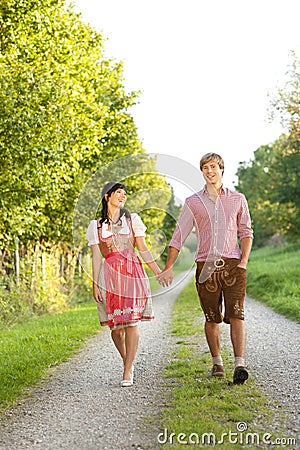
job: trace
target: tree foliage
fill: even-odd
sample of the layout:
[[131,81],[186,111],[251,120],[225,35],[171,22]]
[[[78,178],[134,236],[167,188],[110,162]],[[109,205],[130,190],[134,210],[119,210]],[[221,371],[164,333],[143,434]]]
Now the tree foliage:
[[[294,167],[293,162],[290,158],[283,155],[283,146],[286,138],[283,136],[272,145],[266,145],[262,146],[254,152],[254,158],[249,162],[240,163],[237,173],[238,179],[237,189],[245,194],[248,200],[254,227],[255,237],[255,246],[262,246],[268,239],[275,235],[285,235],[289,237],[296,237],[298,233],[297,228],[297,211],[299,208],[296,204],[293,194],[286,183],[282,167],[291,165],[291,171],[299,170]],[[284,196],[284,183],[286,187]]]
[[274,120],[279,119],[284,129],[287,130],[287,134],[289,142],[289,152],[299,152],[300,148],[300,58],[293,50],[290,54],[290,61],[287,72],[287,78],[285,83],[271,99],[270,117]]
[[300,119],[300,60],[292,53],[294,59],[288,72],[288,78],[284,87],[280,88],[277,94],[272,100],[272,118],[279,117],[287,132],[272,144],[259,147],[254,153],[254,158],[249,162],[240,163],[237,174],[238,178],[237,189],[245,193],[248,199],[254,225],[256,245],[262,245],[269,238],[276,234],[284,235],[291,240],[298,240],[300,236]]
[[[164,238],[165,242],[169,243],[172,237],[178,219],[182,208],[181,206],[175,204],[175,198],[173,189],[172,188],[172,193],[168,203],[166,211],[168,211],[167,212],[164,218],[163,226],[164,234]],[[164,261],[166,261],[168,253],[168,246],[166,246],[162,256]]]
[[[23,242],[38,241],[72,243],[72,219],[74,206],[82,188],[96,170],[125,155],[144,153],[133,119],[128,110],[135,104],[137,93],[126,93],[123,84],[123,67],[121,63],[103,58],[103,37],[86,23],[62,0],[0,0],[0,47],[1,51],[0,70],[0,181],[1,196],[0,219],[0,237],[7,246],[13,247],[14,237],[18,235]],[[151,180],[150,176],[143,180],[145,189]],[[167,184],[162,182],[162,190],[169,191]]]

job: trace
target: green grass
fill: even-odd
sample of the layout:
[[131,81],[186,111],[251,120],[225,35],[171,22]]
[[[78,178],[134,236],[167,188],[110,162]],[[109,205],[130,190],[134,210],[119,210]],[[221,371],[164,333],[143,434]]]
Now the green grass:
[[[86,302],[93,297],[91,291],[85,290],[81,288],[73,294],[72,303],[82,301],[70,309],[56,314],[49,314],[42,316],[34,316],[29,318],[23,323],[16,323],[9,328],[3,328],[0,333],[0,411],[12,406],[15,402],[41,379],[47,378],[50,368],[59,364],[75,353],[80,347],[84,346],[87,338],[95,334],[100,329],[96,304],[93,300]],[[159,283],[152,277],[151,282],[153,291],[159,287]],[[181,265],[176,271],[182,270],[186,267]]]
[[[173,312],[172,333],[177,338],[177,343],[173,360],[165,370],[167,391],[165,402],[168,406],[164,410],[159,426],[163,434],[160,437],[160,443],[166,443],[162,447],[175,449],[187,444],[189,439],[191,444],[204,442],[205,446],[214,441],[215,446],[230,449],[245,448],[246,439],[252,444],[263,438],[264,433],[270,432],[272,420],[272,411],[270,403],[255,385],[252,377],[243,385],[235,385],[231,383],[233,359],[229,350],[221,350],[228,376],[224,379],[212,379],[209,374],[211,367],[211,358],[207,347],[202,325],[198,317],[202,315],[198,302],[198,298],[193,281],[180,293]],[[237,428],[246,422],[248,428],[245,433],[239,432]],[[276,437],[284,437],[283,424],[281,429],[276,428]],[[238,439],[238,443],[233,443],[234,439]],[[255,444],[247,448],[256,448]],[[223,434],[224,442],[220,443]],[[238,433],[233,434],[229,438],[229,433]]]
[[0,410],[12,405],[26,390],[34,385],[42,378],[47,377],[48,369],[63,362],[78,349],[84,345],[87,338],[95,334],[99,328],[99,322],[95,302],[89,302],[59,314],[42,316],[31,320],[23,324],[17,324],[11,328],[0,333]]
[[270,246],[252,252],[247,269],[247,294],[254,298],[265,303],[279,313],[294,321],[300,322],[300,284],[299,280],[300,258],[300,245],[281,246],[280,247]]
[[[176,442],[180,433],[184,433],[192,439],[197,439],[207,433],[213,433],[219,440],[223,433],[237,433],[237,423],[244,422],[248,424],[248,433],[259,433],[260,438],[271,429],[273,405],[268,402],[251,378],[242,386],[229,385],[231,378],[232,357],[229,349],[223,355],[228,375],[226,379],[216,380],[209,377],[211,360],[203,332],[203,325],[199,322],[200,308],[193,280],[181,293],[175,305],[172,322],[172,332],[177,341],[173,361],[166,369],[166,398],[163,403],[168,405],[164,410],[162,419],[159,424],[161,430],[167,429],[169,433],[175,433],[175,437],[168,436],[168,442],[165,446],[174,449],[182,446]],[[16,324],[7,330],[0,331],[0,412],[11,406],[42,378],[47,378],[50,368],[59,364],[85,345],[86,340],[100,329],[95,301],[89,301],[59,314],[48,315],[32,319],[23,324]],[[284,302],[288,302],[291,318],[299,314],[299,286],[295,273],[299,271],[299,247],[270,248],[270,247],[252,252],[249,268],[248,282],[250,286],[250,295],[269,304],[277,294]],[[222,447],[226,449],[243,448],[240,444],[225,441],[230,438],[225,436]],[[294,285],[293,295],[282,296],[286,289]],[[282,430],[277,428],[276,437],[284,436]],[[240,440],[247,435],[238,433]],[[153,289],[159,286],[154,279]],[[179,264],[177,270],[187,268]],[[87,297],[91,298],[91,293],[87,293]],[[265,282],[268,277],[267,290]],[[247,448],[256,448],[252,445]],[[207,435],[207,439],[213,438]]]

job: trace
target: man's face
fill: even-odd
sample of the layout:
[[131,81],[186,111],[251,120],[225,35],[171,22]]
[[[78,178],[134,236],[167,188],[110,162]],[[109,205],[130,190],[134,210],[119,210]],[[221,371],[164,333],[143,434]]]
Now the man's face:
[[221,169],[219,165],[215,160],[211,160],[206,163],[202,166],[202,172],[206,182],[212,184],[210,185],[222,184],[222,179],[223,169]]

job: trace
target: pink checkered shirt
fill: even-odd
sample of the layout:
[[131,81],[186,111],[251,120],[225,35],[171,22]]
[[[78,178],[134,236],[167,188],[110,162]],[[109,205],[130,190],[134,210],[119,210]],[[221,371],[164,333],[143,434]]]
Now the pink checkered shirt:
[[187,237],[192,231],[194,227],[197,237],[198,246],[195,258],[197,262],[223,257],[241,259],[241,252],[238,241],[238,237],[241,239],[248,237],[253,238],[253,231],[251,227],[251,220],[246,199],[244,195],[235,191],[223,187],[215,203],[209,196],[205,186],[202,190],[186,199],[180,216],[169,245],[180,251]]

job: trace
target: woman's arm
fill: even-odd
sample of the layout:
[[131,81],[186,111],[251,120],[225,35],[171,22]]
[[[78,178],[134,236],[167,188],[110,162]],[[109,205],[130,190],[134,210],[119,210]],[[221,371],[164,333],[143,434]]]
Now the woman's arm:
[[100,274],[100,273],[102,266],[102,257],[99,246],[98,244],[94,245],[91,245],[92,253],[92,265],[93,287],[93,295],[96,302],[101,303],[103,302],[103,300],[101,292],[98,285]]
[[161,271],[156,262],[155,262],[151,253],[147,246],[145,239],[143,236],[139,236],[135,238],[137,248],[143,260],[147,265],[156,277]]

